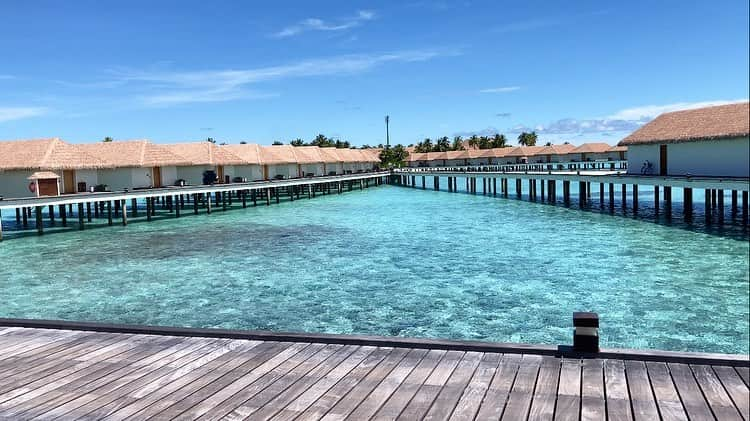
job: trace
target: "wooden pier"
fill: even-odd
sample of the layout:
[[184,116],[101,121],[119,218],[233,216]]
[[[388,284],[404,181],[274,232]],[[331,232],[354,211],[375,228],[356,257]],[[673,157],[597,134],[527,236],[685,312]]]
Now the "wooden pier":
[[[570,171],[498,171],[494,168],[470,167],[437,167],[433,168],[403,168],[394,171],[394,184],[425,189],[425,177],[433,177],[433,190],[440,190],[440,178],[447,178],[448,192],[458,192],[457,178],[464,178],[466,186],[464,192],[477,195],[477,180],[481,179],[482,186],[481,194],[486,195],[522,198],[523,186],[527,182],[526,195],[530,201],[554,203],[560,201],[567,206],[571,204],[571,182],[578,187],[578,203],[581,208],[594,205],[612,211],[616,208],[615,195],[618,185],[621,195],[619,205],[623,210],[627,209],[633,214],[637,214],[640,207],[639,186],[652,186],[654,191],[653,206],[655,212],[671,216],[673,202],[672,188],[683,189],[682,206],[687,221],[692,217],[694,209],[693,196],[695,190],[704,190],[704,212],[706,224],[724,223],[725,199],[728,200],[729,213],[744,225],[748,225],[748,193],[750,189],[750,179],[725,177],[661,176],[628,174],[623,171],[604,168]],[[420,187],[416,182],[416,177],[421,177],[423,181]],[[592,199],[592,190],[598,193]],[[563,187],[558,195],[558,185]],[[513,192],[509,191],[512,184]]]
[[[390,182],[389,170],[341,175],[280,180],[178,187],[157,188],[115,192],[85,193],[57,196],[0,200],[0,213],[15,211],[16,223],[24,230],[29,229],[29,221],[33,218],[34,228],[39,235],[44,234],[45,218],[52,226],[58,223],[63,227],[67,227],[71,218],[75,217],[78,229],[82,230],[95,219],[106,218],[107,225],[113,225],[117,219],[123,225],[128,225],[128,218],[137,218],[142,209],[147,222],[152,220],[158,207],[177,218],[187,211],[197,214],[203,211],[209,214],[215,209],[227,210],[235,202],[244,208],[250,205],[278,203],[283,199],[293,201],[299,199],[301,194],[313,199],[317,194],[340,194],[347,191],[360,190]],[[0,242],[3,238],[2,217],[0,219]],[[138,201],[145,202],[145,209],[138,208]]]
[[395,338],[144,327],[0,319],[0,419],[167,420],[217,419],[286,420],[391,420],[396,419],[515,420],[749,420],[750,364],[747,356],[616,350],[603,350],[598,354],[576,354],[562,347]]

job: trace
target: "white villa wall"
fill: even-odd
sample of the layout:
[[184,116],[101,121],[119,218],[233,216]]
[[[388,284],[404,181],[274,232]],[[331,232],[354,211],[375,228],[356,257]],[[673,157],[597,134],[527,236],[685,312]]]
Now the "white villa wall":
[[28,190],[28,186],[30,181],[26,179],[35,171],[18,170],[20,171],[8,171],[0,172],[0,194],[6,199],[11,198],[32,197],[36,195]]
[[233,177],[243,177],[250,181],[255,181],[263,179],[263,173],[261,165],[243,165],[241,166],[234,166],[233,169],[234,174]]
[[285,178],[298,178],[298,173],[297,164],[280,164],[276,165],[267,165],[268,169],[268,179],[274,179],[277,175],[281,175]]
[[153,187],[152,168],[131,168],[131,188]]
[[208,166],[180,166],[176,168],[177,179],[184,179],[188,185],[202,185],[203,181],[203,172],[207,170],[212,170],[216,171],[216,169],[212,167]]
[[[75,170],[75,183],[76,189],[79,182],[85,182],[87,191],[93,186],[99,185],[98,179],[98,175],[97,170]],[[61,186],[63,185],[61,178]],[[64,172],[60,171],[61,175]]]
[[[447,159],[449,160],[445,160],[445,165],[448,166],[465,166],[466,164],[466,160],[464,159]],[[442,162],[442,161],[443,160],[439,161]]]
[[98,170],[97,175],[98,183],[107,185],[111,191],[123,190],[125,188],[129,189],[133,187],[132,180],[132,168],[118,168],[116,169],[102,169]]
[[166,167],[160,167],[161,174],[162,184],[164,186],[174,186],[178,178],[177,173],[177,168],[174,166],[168,166]]
[[477,157],[479,158],[472,158],[468,159],[468,165],[480,166],[483,165],[489,165],[490,158],[486,157],[482,158]]
[[[750,177],[750,138],[737,138],[732,139],[675,143],[667,144],[667,175],[723,176],[742,177]],[[653,174],[659,174],[660,168],[659,144],[649,144],[645,145],[629,145],[627,155],[629,173],[640,174],[643,163],[648,160],[653,164]]]
[[[343,163],[328,163],[326,164],[325,165],[325,175],[326,175],[330,172],[336,172],[336,174],[343,174]],[[412,164],[411,162],[410,165]]]
[[315,176],[319,176],[324,175],[324,166],[321,162],[320,164],[304,164],[300,165],[301,173],[300,175],[305,175],[312,172]]

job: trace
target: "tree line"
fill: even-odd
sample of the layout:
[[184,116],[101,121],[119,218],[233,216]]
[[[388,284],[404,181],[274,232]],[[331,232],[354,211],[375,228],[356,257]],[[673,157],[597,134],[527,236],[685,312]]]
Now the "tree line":
[[[465,150],[467,145],[473,149],[484,149],[501,148],[509,146],[506,136],[498,133],[493,136],[483,136],[473,135],[465,139],[461,136],[455,136],[451,142],[447,136],[440,137],[434,140],[427,138],[413,145],[415,153],[456,151]],[[537,133],[533,132],[522,132],[517,138],[518,144],[524,146],[535,146],[538,138]]]

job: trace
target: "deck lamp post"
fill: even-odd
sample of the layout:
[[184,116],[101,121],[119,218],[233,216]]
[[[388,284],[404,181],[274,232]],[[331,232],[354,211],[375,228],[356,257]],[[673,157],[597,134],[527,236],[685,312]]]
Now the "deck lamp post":
[[599,318],[597,313],[589,312],[573,312],[574,335],[573,348],[576,351],[590,353],[595,353],[599,352],[599,337],[598,333],[599,323]]

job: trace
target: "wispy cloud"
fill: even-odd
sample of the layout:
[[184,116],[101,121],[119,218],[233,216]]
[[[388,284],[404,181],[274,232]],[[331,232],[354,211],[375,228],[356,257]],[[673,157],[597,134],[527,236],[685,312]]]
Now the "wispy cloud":
[[0,123],[17,120],[34,117],[40,116],[48,113],[48,109],[44,107],[0,107]]
[[500,113],[496,113],[495,115],[496,117],[507,118],[511,116],[511,113],[509,112],[504,112]]
[[522,88],[519,86],[508,86],[506,87],[488,88],[480,90],[479,92],[482,93],[506,93],[516,91]]
[[457,54],[453,52],[431,50],[416,50],[387,53],[338,56],[328,58],[307,60],[285,65],[250,69],[183,72],[170,72],[162,71],[150,72],[123,70],[115,71],[115,78],[128,84],[136,84],[148,93],[140,96],[142,102],[148,105],[170,105],[195,102],[214,102],[253,98],[268,98],[279,94],[259,92],[248,88],[253,85],[268,81],[292,78],[354,74],[363,72],[382,65],[399,62],[404,63],[425,61],[441,56]]
[[334,23],[328,22],[318,18],[308,18],[296,24],[284,28],[280,31],[272,34],[273,37],[280,38],[284,38],[294,36],[309,31],[341,31],[353,28],[359,26],[365,22],[370,21],[376,18],[375,12],[370,10],[359,10],[356,15],[338,20]]
[[550,123],[532,127],[521,125],[511,128],[512,132],[529,131],[533,130],[540,134],[559,135],[600,135],[604,136],[613,133],[625,133],[634,131],[660,114],[673,111],[698,108],[715,105],[720,105],[748,100],[739,99],[737,100],[720,100],[693,102],[684,102],[661,105],[650,105],[634,107],[623,109],[603,118],[593,118],[583,119],[565,118]]

